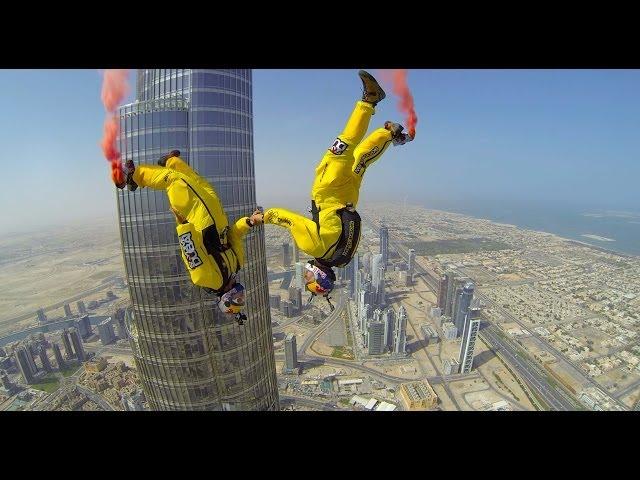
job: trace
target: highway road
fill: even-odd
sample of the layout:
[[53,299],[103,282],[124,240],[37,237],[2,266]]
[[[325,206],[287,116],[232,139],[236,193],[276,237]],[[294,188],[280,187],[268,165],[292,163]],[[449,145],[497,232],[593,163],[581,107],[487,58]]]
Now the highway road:
[[573,398],[558,385],[552,385],[548,382],[546,374],[533,361],[526,358],[529,355],[523,355],[513,342],[507,340],[499,335],[496,331],[497,327],[489,325],[480,331],[480,336],[494,352],[501,354],[506,361],[516,370],[518,374],[536,394],[546,402],[552,410],[564,411],[575,410],[585,410],[577,400]]
[[608,397],[611,402],[616,404],[628,411],[628,407],[621,402],[616,398],[612,396],[601,386],[597,382],[587,375],[583,374],[577,365],[543,338],[522,321],[493,301],[484,294],[476,290],[477,296],[487,305],[497,310],[507,319],[518,324],[520,327],[525,329],[530,332],[531,336],[539,340],[543,346],[557,357],[563,360],[574,368],[579,375],[581,375],[581,379],[587,381],[604,393]]

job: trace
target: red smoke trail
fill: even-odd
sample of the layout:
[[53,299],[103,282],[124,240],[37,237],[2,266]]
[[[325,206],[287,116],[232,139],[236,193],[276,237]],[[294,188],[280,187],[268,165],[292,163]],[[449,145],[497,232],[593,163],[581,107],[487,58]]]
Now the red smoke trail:
[[392,84],[393,93],[399,98],[398,103],[399,110],[405,114],[405,125],[407,125],[408,131],[411,136],[415,137],[417,121],[418,121],[415,110],[413,97],[409,89],[407,82],[407,70],[403,69],[396,69],[394,70],[381,72],[381,77],[384,81]]
[[116,110],[129,91],[128,78],[128,70],[120,69],[113,70],[105,70],[103,76],[103,82],[101,96],[102,102],[107,112],[107,118],[105,119],[103,136],[101,142],[101,147],[105,157],[111,163],[111,178],[114,183],[120,183],[124,182],[124,177],[122,172],[121,155],[117,148],[116,143],[119,130],[119,119],[116,114]]

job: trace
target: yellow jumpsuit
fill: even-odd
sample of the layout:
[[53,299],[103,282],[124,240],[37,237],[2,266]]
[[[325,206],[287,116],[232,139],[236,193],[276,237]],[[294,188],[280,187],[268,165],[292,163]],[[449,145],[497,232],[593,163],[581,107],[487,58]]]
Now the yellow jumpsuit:
[[[224,287],[224,277],[215,259],[206,250],[203,240],[203,231],[215,222],[218,232],[222,232],[228,225],[228,220],[217,195],[212,186],[178,157],[170,157],[166,163],[166,167],[151,165],[138,165],[133,174],[133,180],[141,187],[148,187],[158,190],[166,190],[172,211],[187,221],[176,226],[179,238],[182,258],[194,284],[218,291]],[[218,258],[225,263],[229,275],[237,272],[244,264],[244,251],[242,239],[251,228],[247,223],[248,217],[243,217],[227,229],[226,240],[222,238],[222,244],[226,243],[232,247],[220,253]]]
[[306,217],[282,208],[271,208],[264,213],[264,223],[276,224],[289,229],[299,249],[316,258],[331,258],[342,231],[341,218],[335,213],[349,202],[356,208],[363,175],[368,167],[380,158],[392,141],[392,132],[380,127],[363,140],[375,109],[370,103],[358,101],[343,131],[328,150],[315,170],[315,178],[310,196],[319,210],[319,226],[312,220]]

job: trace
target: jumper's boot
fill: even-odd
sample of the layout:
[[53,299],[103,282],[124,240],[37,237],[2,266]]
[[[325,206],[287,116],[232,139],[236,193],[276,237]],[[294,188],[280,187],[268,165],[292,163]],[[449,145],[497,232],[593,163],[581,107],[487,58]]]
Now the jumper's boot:
[[375,78],[367,72],[363,70],[360,70],[359,73],[360,78],[363,84],[363,90],[362,101],[370,103],[375,107],[377,103],[384,99],[386,95],[384,91],[380,86]]

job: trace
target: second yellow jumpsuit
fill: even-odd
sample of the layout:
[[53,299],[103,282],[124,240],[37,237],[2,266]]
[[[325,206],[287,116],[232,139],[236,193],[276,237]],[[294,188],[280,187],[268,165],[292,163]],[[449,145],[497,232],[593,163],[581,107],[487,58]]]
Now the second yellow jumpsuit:
[[342,223],[337,211],[343,208],[349,203],[357,207],[359,192],[364,173],[369,166],[379,159],[392,142],[392,132],[384,128],[377,129],[363,140],[368,128],[371,117],[375,110],[371,103],[358,101],[344,129],[325,154],[315,171],[315,177],[310,197],[318,209],[318,224],[304,216],[282,208],[271,208],[264,213],[264,222],[282,226],[289,229],[299,249],[318,259],[329,259],[333,254],[342,231]]
[[[217,292],[221,290],[232,274],[236,273],[244,263],[244,251],[242,239],[251,228],[248,223],[248,217],[240,218],[235,224],[230,226],[219,199],[213,187],[176,155],[166,160],[166,167],[144,164],[136,167],[132,179],[141,187],[148,187],[158,190],[166,190],[171,208],[179,220],[176,228],[179,238],[182,258],[194,284],[211,289]],[[219,260],[223,262],[226,272],[221,271],[217,261],[206,249],[204,236],[209,233],[217,235],[224,232],[219,242],[232,247],[216,254]],[[210,227],[216,228],[216,232],[205,232]]]

